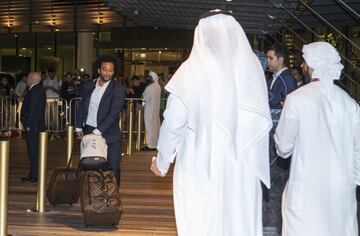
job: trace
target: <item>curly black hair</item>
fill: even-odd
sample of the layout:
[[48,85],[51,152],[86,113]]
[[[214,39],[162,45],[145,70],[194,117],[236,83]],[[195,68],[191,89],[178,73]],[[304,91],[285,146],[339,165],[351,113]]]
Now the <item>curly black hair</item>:
[[107,62],[113,63],[114,65],[114,77],[116,77],[120,74],[120,70],[121,66],[120,67],[120,62],[119,58],[113,55],[99,55],[93,64],[93,77],[96,78],[99,76],[98,69],[102,69],[101,68],[102,63]]

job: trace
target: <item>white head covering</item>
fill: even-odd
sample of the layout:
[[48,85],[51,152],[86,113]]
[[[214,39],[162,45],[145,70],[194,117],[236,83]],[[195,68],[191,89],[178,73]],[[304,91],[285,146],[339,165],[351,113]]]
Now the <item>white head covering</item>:
[[158,83],[159,78],[157,74],[155,72],[151,71],[149,73],[149,77],[150,75],[153,79],[155,83]]
[[270,115],[267,94],[267,89],[264,74],[258,59],[254,54],[243,30],[239,24],[231,15],[217,14],[200,20],[195,30],[193,47],[189,57],[176,72],[165,88],[181,99],[188,111],[188,127],[196,132],[196,154],[209,157],[208,173],[211,177],[213,158],[223,158],[219,156],[213,156],[212,148],[217,145],[218,133],[220,132],[227,137],[229,145],[223,148],[227,150],[238,160],[244,161],[245,165],[252,169],[259,178],[268,186],[270,185],[269,174],[268,147],[264,144],[260,147],[256,145],[263,137],[267,135],[272,125]]
[[327,97],[331,99],[333,96],[334,85],[333,81],[340,79],[341,72],[344,66],[341,63],[341,58],[339,54],[335,48],[330,44],[326,42],[316,42],[303,46],[303,57],[308,66],[313,69],[311,77],[320,79],[321,86]]

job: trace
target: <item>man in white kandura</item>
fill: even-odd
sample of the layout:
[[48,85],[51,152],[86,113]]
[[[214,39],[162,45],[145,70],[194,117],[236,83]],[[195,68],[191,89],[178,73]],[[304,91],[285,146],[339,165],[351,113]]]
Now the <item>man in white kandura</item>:
[[143,93],[143,98],[145,101],[144,115],[144,119],[146,134],[146,146],[141,150],[147,151],[152,150],[156,150],[157,143],[159,135],[160,125],[160,108],[161,92],[161,88],[158,82],[159,79],[157,74],[151,70],[149,73],[150,84],[148,85]]
[[157,148],[159,152],[157,158],[153,158],[151,170],[160,176],[165,176],[176,155],[176,164],[174,172],[174,199],[177,228],[179,236],[262,236],[262,197],[261,180],[268,188],[270,184],[268,150],[269,134],[272,124],[267,97],[267,89],[263,70],[258,59],[253,52],[242,28],[233,17],[217,11],[205,14],[195,29],[194,43],[190,56],[176,72],[166,87],[170,94],[164,116]]
[[345,92],[333,83],[340,78],[342,67],[340,56],[334,47],[325,42],[318,42],[303,46],[304,71],[311,75],[312,82],[291,93],[287,98],[275,134],[275,139],[278,154],[285,159],[292,155],[289,179],[283,195],[282,207],[283,221],[283,236],[358,236],[356,189],[356,185],[360,185],[360,112],[358,104]]

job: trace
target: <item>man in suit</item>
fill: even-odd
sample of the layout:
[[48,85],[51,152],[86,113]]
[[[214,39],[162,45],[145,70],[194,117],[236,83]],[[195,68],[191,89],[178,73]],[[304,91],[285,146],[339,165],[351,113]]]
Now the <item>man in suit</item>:
[[108,154],[107,158],[108,162],[108,169],[113,170],[118,183],[120,185],[120,170],[119,165],[121,150],[121,141],[122,137],[119,125],[119,114],[123,109],[125,98],[125,89],[114,79],[114,75],[118,74],[120,66],[118,60],[112,56],[101,56],[96,60],[97,70],[99,76],[97,79],[85,82],[83,85],[81,93],[82,98],[78,110],[76,120],[76,133],[79,139],[81,139],[83,135],[93,133],[104,137],[108,146]]
[[271,46],[267,51],[268,61],[268,66],[270,71],[273,72],[273,77],[268,81],[269,99],[270,109],[282,109],[283,104],[287,95],[293,91],[297,88],[297,81],[292,75],[290,71],[287,67],[287,54],[285,49],[276,45]]
[[24,98],[22,107],[21,112],[21,123],[25,129],[28,154],[29,159],[30,163],[30,171],[28,176],[22,178],[22,181],[28,183],[33,183],[37,182],[38,172],[39,141],[39,133],[45,130],[45,117],[46,97],[46,93],[44,88],[41,82],[41,77],[40,73],[36,72],[30,72],[27,79],[27,84],[29,88],[28,92]]
[[264,207],[265,211],[264,218],[264,226],[276,227],[280,232],[281,226],[281,220],[280,197],[288,178],[289,173],[290,159],[286,160],[278,159],[275,150],[275,144],[273,136],[277,123],[279,119],[286,96],[297,88],[297,82],[287,67],[287,56],[286,49],[277,45],[273,45],[267,50],[268,64],[269,70],[273,73],[272,78],[268,80],[268,87],[269,103],[271,111],[271,115],[273,120],[273,127],[270,133],[270,172],[272,183],[270,190],[265,190],[266,194],[266,200]]

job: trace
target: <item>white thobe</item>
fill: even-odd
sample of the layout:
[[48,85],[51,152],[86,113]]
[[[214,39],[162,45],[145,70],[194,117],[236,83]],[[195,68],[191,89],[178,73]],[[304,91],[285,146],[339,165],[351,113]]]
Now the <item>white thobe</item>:
[[283,194],[282,208],[283,220],[283,236],[358,236],[358,224],[356,215],[357,207],[355,192],[357,183],[359,186],[360,168],[360,113],[358,104],[338,87],[334,85],[334,98],[332,102],[335,112],[331,113],[324,108],[329,104],[325,96],[320,91],[320,82],[311,82],[292,93],[287,97],[275,135],[278,155],[286,158],[292,155],[289,179]]
[[17,97],[24,97],[26,90],[27,85],[25,81],[22,80],[20,81],[16,84],[15,93]]
[[[229,141],[223,132],[217,132],[214,136],[218,142],[211,149],[215,157],[212,161],[212,172],[210,177],[207,166],[209,156],[195,156],[196,133],[188,125],[188,111],[179,98],[171,94],[168,99],[157,147],[158,152],[157,164],[161,172],[166,173],[175,156],[173,151],[176,150],[176,163],[174,171],[174,201],[178,234],[182,236],[262,236],[262,192],[259,178],[255,176],[254,172],[244,165],[242,161],[237,161],[234,157],[234,151],[229,148]],[[268,144],[268,136],[266,135],[259,142],[264,144],[265,148]]]
[[147,146],[150,148],[156,148],[157,142],[159,136],[160,122],[160,106],[161,92],[161,88],[159,84],[155,82],[146,87],[146,88],[143,94],[143,97],[145,101],[144,122],[145,123],[146,137]]
[[[54,88],[59,91],[62,85],[62,80],[55,76],[55,78],[51,79],[52,78],[48,77],[43,81],[43,86],[46,87],[50,86]],[[59,98],[59,92],[55,92],[54,90],[50,89],[46,89],[46,92],[47,98]]]

